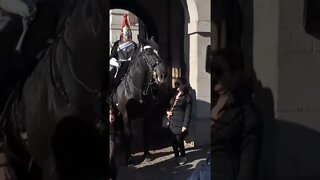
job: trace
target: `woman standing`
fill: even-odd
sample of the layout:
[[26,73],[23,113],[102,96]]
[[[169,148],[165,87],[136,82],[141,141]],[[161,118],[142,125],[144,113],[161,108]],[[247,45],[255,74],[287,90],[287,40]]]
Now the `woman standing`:
[[255,180],[257,162],[258,148],[259,123],[256,114],[252,105],[252,93],[241,80],[243,79],[244,60],[241,51],[233,50],[225,50],[220,53],[216,54],[213,69],[213,76],[214,80],[213,85],[214,90],[218,95],[218,100],[212,111],[212,153],[213,157],[212,162],[212,179],[217,180],[238,180],[242,179],[249,180]]
[[188,133],[188,129],[190,121],[192,109],[192,99],[189,93],[189,86],[187,85],[186,78],[182,77],[179,77],[175,83],[175,85],[177,89],[177,94],[171,99],[170,104],[170,109],[171,110],[167,111],[167,116],[170,121],[169,129],[170,129],[172,136],[172,145],[177,163],[181,165],[185,164],[187,160],[186,157],[185,153],[184,140],[186,136]]

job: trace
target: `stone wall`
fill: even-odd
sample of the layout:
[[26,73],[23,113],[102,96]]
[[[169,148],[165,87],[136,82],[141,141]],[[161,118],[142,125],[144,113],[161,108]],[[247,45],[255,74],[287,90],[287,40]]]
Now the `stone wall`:
[[320,145],[320,113],[319,96],[320,88],[319,77],[320,73],[319,48],[320,41],[305,32],[303,25],[304,1],[300,0],[271,0],[267,1],[259,0],[253,0],[253,7],[253,66],[257,81],[255,97],[259,105],[263,126],[260,165],[260,179],[284,180],[291,179],[295,180],[306,179],[311,180],[320,179],[320,172],[318,169]]

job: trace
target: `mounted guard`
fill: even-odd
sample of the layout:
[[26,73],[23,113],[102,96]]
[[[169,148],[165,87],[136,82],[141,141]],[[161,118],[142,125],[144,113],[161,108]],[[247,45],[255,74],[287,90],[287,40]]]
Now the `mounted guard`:
[[137,44],[133,41],[132,40],[132,32],[129,23],[128,18],[128,14],[125,14],[123,17],[120,39],[114,43],[114,45],[112,48],[110,58],[111,56],[110,63],[110,80],[111,84],[110,84],[112,89],[118,85],[127,72],[128,69],[131,62],[131,56],[132,58],[134,52],[137,47]]

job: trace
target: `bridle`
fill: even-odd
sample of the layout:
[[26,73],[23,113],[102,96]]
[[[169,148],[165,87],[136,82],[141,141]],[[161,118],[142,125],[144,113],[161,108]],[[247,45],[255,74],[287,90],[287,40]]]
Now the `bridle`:
[[[146,66],[147,66],[148,70],[148,80],[146,84],[146,87],[142,91],[133,84],[132,85],[133,88],[144,95],[145,96],[147,95],[151,85],[155,84],[157,82],[153,81],[153,74],[155,74],[156,73],[155,68],[159,65],[164,65],[156,50],[153,51],[155,52],[152,52],[156,54],[156,61],[153,61],[148,58],[148,56],[144,53],[142,56],[143,61]],[[141,53],[147,49],[152,49],[152,47],[148,45],[147,46],[141,47],[140,51]],[[133,76],[129,73],[128,73],[131,79],[132,78],[133,80]],[[129,88],[126,84],[127,90],[129,90]],[[152,65],[151,62],[154,62]]]
[[[157,54],[156,55],[156,60],[154,64],[149,64],[147,60],[149,60],[147,56],[146,55],[146,54],[143,55],[143,59],[146,65],[148,66],[149,70],[148,76],[149,82],[147,83],[147,87],[145,91],[144,90],[143,95],[147,95],[149,89],[151,85],[155,84],[157,80],[153,75],[156,74],[155,68],[159,65],[163,65],[164,67],[164,64],[159,56],[157,51],[155,49],[153,53]],[[152,49],[152,47],[150,46],[146,46],[142,48],[145,50],[148,49]],[[156,80],[154,81],[153,82],[153,77]]]

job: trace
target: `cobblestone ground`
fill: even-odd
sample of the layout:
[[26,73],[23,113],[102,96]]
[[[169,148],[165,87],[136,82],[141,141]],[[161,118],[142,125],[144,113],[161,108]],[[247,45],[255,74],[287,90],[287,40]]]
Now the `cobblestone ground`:
[[141,132],[143,132],[142,125],[142,120],[138,120],[132,121],[132,128],[133,132],[132,141],[132,145],[133,159],[134,165],[127,167],[124,164],[123,148],[120,147],[120,139],[116,140],[117,147],[116,148],[116,162],[118,170],[117,180],[185,180],[190,177],[192,173],[195,169],[200,167],[206,160],[210,152],[209,147],[199,148],[194,148],[192,140],[186,138],[187,144],[185,144],[186,150],[187,163],[182,166],[176,164],[171,145],[171,138],[169,130],[164,128],[159,128],[162,124],[156,124],[152,125],[149,131],[149,145],[152,161],[147,162],[143,162],[143,142],[143,138]]
[[138,153],[133,155],[134,165],[127,167],[123,165],[124,159],[120,157],[117,158],[118,170],[118,175],[117,179],[120,180],[161,180],[185,180],[190,177],[192,173],[196,168],[200,168],[205,161],[209,154],[209,148],[194,148],[191,144],[187,144],[186,149],[187,163],[182,166],[176,165],[172,149],[171,147],[168,147],[156,150],[150,151],[153,160],[148,162],[142,161],[142,153]]

